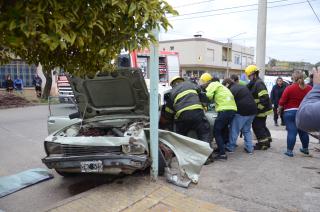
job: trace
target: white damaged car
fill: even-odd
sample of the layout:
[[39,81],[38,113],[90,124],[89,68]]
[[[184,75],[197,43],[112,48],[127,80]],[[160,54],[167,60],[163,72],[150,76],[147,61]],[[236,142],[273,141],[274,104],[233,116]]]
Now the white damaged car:
[[[83,79],[76,77],[71,77],[69,80],[73,89],[79,113],[79,117],[73,121],[69,119],[70,125],[57,130],[49,135],[45,140],[44,144],[46,155],[42,160],[48,168],[54,169],[60,174],[65,176],[74,173],[94,173],[117,174],[121,173],[130,174],[137,170],[143,170],[150,166],[151,162],[149,147],[149,93],[145,82],[140,70],[134,69],[121,69],[109,74],[101,75],[91,79]],[[159,130],[160,151],[159,152],[159,171],[163,173],[164,167],[168,165],[169,156],[175,155],[179,164],[180,171],[192,181],[197,182],[201,167],[205,162],[212,151],[209,144],[201,141],[164,130]],[[59,117],[49,117],[48,122],[49,127],[53,129],[55,124],[61,125],[61,121]]]

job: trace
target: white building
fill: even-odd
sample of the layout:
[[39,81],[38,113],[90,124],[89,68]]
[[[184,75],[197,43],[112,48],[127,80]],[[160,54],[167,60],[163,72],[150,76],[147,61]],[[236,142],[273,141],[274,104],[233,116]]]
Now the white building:
[[234,43],[224,43],[209,39],[198,36],[193,38],[187,39],[160,41],[159,46],[160,51],[174,51],[179,53],[180,64],[181,72],[182,76],[186,75],[191,76],[189,75],[199,76],[203,73],[207,72],[211,74],[220,78],[224,78],[228,75],[235,74],[240,75],[244,68],[248,65],[253,64],[254,56],[254,48],[242,46]]

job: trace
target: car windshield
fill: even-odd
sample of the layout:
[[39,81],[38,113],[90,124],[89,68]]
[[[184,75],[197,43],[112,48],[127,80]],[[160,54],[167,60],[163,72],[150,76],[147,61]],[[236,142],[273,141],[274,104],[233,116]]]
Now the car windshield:
[[70,114],[78,112],[78,109],[73,99],[70,97],[69,96],[70,100],[68,103],[62,103],[59,101],[59,97],[49,97],[48,104],[49,102],[49,116],[69,116]]

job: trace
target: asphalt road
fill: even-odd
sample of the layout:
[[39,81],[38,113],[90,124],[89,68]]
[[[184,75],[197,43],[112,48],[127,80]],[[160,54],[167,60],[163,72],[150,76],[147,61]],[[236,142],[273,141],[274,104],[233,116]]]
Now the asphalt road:
[[[47,134],[48,105],[43,106],[38,106],[0,110],[0,176],[5,176],[15,174],[33,168],[46,168],[40,159],[46,156],[43,147],[43,141]],[[16,211],[43,211],[51,205],[66,198],[88,190],[99,185],[112,182],[115,178],[114,176],[83,176],[68,178],[64,178],[60,176],[52,170],[49,171],[54,174],[54,178],[48,181],[43,182],[24,189],[0,199],[0,209],[7,212]]]

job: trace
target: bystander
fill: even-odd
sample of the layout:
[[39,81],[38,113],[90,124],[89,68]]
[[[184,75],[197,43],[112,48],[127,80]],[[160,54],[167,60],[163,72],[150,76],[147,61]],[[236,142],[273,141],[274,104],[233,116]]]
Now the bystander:
[[314,70],[313,77],[313,87],[311,91],[305,97],[302,101],[296,116],[296,123],[298,128],[305,131],[310,132],[320,132],[320,67],[318,67],[318,68]]
[[299,151],[306,155],[309,155],[309,149],[308,151],[309,141],[309,136],[305,131],[298,129],[295,122],[297,111],[303,99],[311,89],[311,86],[304,84],[304,77],[302,71],[295,71],[292,76],[293,84],[287,87],[284,92],[280,100],[278,110],[280,114],[284,109],[284,119],[286,127],[287,133],[287,150],[284,154],[290,157],[293,157],[293,151],[296,141],[296,137],[298,133],[303,147]]
[[12,92],[14,88],[14,83],[11,78],[11,75],[7,75],[6,82],[5,80],[6,86],[6,91],[10,93],[12,93]]

